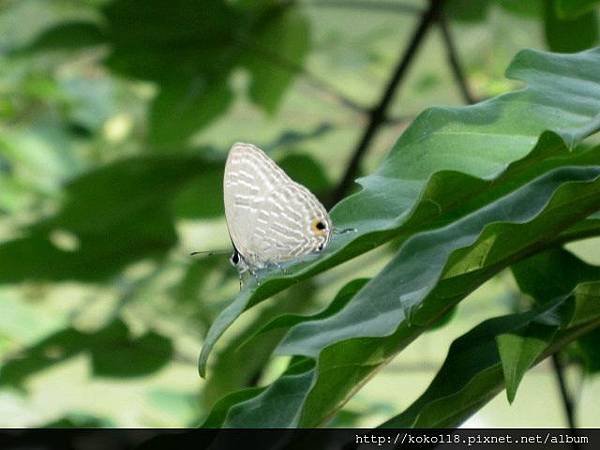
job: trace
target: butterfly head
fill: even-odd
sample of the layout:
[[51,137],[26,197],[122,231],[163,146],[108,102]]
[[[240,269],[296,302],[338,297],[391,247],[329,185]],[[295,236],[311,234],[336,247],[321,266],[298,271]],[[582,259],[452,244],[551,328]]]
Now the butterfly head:
[[249,267],[237,249],[234,246],[234,250],[229,260],[232,265],[237,268],[240,274],[241,274],[247,271]]

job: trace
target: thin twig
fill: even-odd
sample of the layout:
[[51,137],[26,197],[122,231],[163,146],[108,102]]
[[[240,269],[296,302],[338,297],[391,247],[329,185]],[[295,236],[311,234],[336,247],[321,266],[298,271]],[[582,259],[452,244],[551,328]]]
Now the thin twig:
[[460,90],[462,96],[465,103],[470,104],[476,103],[476,99],[472,94],[466,81],[466,77],[459,61],[458,53],[453,40],[446,17],[443,13],[440,13],[438,22],[443,35],[443,39],[447,54],[449,64],[456,82]]
[[343,106],[361,114],[368,114],[368,108],[351,99],[337,89],[335,85],[315,74],[303,66],[291,60],[284,56],[251,42],[239,40],[236,43],[245,49],[253,52],[262,57],[265,62],[275,65],[280,68],[289,72],[301,75],[309,84],[330,96]]
[[560,361],[558,353],[553,353],[551,357],[552,364],[556,375],[564,410],[569,427],[573,429],[576,428],[574,405],[569,392],[564,374],[564,368],[561,361]]
[[413,5],[405,3],[400,3],[396,1],[376,1],[378,2],[359,0],[318,0],[311,2],[304,2],[305,5],[313,7],[336,7],[377,11],[415,14],[415,15],[423,13],[423,9]]
[[377,105],[371,110],[368,124],[354,151],[350,161],[340,182],[329,199],[328,206],[332,206],[344,197],[350,189],[359,170],[360,162],[380,128],[386,121],[386,114],[397,90],[427,33],[431,26],[436,21],[443,1],[431,0],[429,8],[424,12],[409,44],[400,59]]

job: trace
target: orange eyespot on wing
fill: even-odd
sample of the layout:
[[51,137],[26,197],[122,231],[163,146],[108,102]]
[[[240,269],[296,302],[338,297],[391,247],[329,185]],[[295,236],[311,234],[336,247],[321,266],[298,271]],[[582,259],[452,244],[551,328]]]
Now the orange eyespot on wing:
[[327,233],[327,226],[325,221],[319,218],[314,218],[311,223],[311,230],[315,236],[325,236]]

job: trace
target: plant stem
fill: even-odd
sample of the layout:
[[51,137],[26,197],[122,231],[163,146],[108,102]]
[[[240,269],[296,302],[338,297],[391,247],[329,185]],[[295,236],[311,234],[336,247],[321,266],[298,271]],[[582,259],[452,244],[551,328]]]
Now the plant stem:
[[467,104],[471,104],[476,103],[476,100],[471,93],[465,77],[464,72],[460,64],[457,50],[449,28],[448,22],[444,14],[440,14],[438,22],[443,36],[444,46],[445,44],[449,64],[464,101]]
[[573,429],[576,428],[576,424],[574,406],[572,399],[568,390],[564,372],[564,368],[562,363],[560,360],[558,353],[552,353],[551,359],[554,371],[556,376],[567,421],[569,427]]
[[393,99],[397,89],[407,73],[408,69],[432,24],[437,20],[443,1],[431,0],[429,8],[424,12],[408,46],[401,57],[378,102],[369,114],[369,121],[355,149],[339,184],[333,192],[328,202],[329,208],[343,198],[350,189],[359,170],[360,162],[380,128],[386,121],[386,113]]
[[285,56],[266,48],[260,46],[253,42],[238,40],[237,44],[246,50],[254,53],[261,58],[265,63],[273,65],[288,72],[301,75],[308,84],[329,96],[343,106],[351,110],[360,114],[368,114],[368,109],[347,96],[338,89],[334,84],[312,72],[302,65],[290,59]]

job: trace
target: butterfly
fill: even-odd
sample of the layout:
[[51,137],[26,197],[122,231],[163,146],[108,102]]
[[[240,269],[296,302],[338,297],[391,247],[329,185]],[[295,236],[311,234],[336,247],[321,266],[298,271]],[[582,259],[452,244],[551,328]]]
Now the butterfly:
[[234,249],[230,262],[238,269],[240,276],[247,271],[256,276],[256,270],[272,266],[281,267],[281,263],[309,254],[323,251],[330,241],[333,229],[332,222],[326,209],[306,187],[294,181],[271,159],[260,149],[252,144],[236,143],[231,147],[226,161],[223,184],[225,213],[229,233]]

